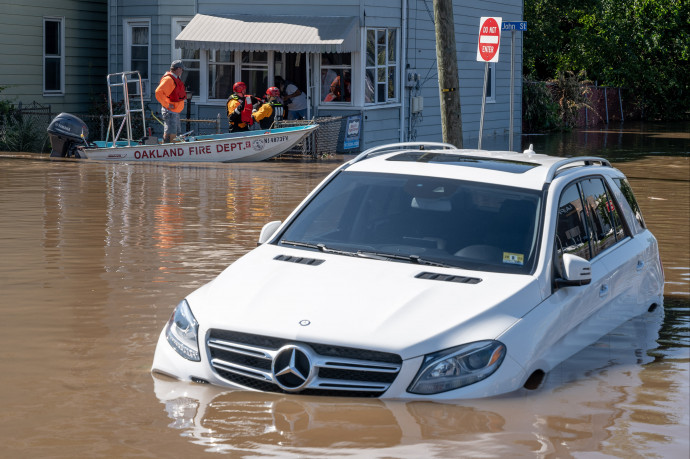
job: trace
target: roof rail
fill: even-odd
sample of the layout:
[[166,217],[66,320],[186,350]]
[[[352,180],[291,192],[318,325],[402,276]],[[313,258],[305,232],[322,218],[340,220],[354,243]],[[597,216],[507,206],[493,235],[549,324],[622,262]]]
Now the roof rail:
[[570,167],[575,163],[582,162],[582,166],[587,166],[598,165],[604,167],[612,167],[609,161],[605,159],[597,157],[573,157],[569,158],[566,158],[551,165],[547,173],[545,182],[549,183],[561,172]]
[[388,144],[367,149],[349,162],[351,165],[368,157],[375,156],[391,152],[398,149],[406,148],[411,149],[416,147],[420,150],[425,150],[426,147],[449,149],[458,149],[453,145],[448,143],[436,142],[405,142],[401,143]]

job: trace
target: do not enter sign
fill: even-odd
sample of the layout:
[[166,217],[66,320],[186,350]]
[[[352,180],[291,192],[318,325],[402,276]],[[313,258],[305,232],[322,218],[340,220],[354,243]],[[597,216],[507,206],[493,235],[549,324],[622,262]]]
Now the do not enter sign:
[[477,61],[490,62],[498,62],[502,18],[498,17],[482,17],[480,20],[479,36],[477,54]]

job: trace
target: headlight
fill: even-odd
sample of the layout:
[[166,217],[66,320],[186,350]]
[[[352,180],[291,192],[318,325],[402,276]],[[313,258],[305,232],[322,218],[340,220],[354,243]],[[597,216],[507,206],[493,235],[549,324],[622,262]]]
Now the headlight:
[[183,357],[189,360],[196,361],[200,361],[200,356],[198,342],[198,323],[192,313],[186,300],[182,300],[175,309],[168,323],[166,330],[166,338],[170,345]]
[[418,394],[434,394],[444,392],[466,386],[477,382],[486,378],[496,371],[501,364],[506,354],[506,347],[500,342],[491,340],[471,343],[427,355],[416,377],[407,392]]

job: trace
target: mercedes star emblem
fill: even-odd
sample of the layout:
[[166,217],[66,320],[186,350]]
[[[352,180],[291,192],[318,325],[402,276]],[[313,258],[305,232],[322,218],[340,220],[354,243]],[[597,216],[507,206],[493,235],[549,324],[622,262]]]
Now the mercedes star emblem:
[[290,392],[296,392],[302,390],[312,378],[312,363],[307,350],[301,347],[293,345],[288,345],[280,349],[273,360],[272,365],[273,375],[276,383],[283,389]]

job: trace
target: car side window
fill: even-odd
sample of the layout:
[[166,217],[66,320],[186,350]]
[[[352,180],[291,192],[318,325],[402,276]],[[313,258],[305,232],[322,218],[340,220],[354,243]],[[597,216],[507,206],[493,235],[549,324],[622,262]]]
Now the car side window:
[[592,255],[589,244],[589,233],[583,207],[579,188],[577,183],[573,183],[566,188],[561,195],[559,203],[556,236],[556,249],[558,260],[557,266],[560,266],[560,260],[565,253],[576,255],[588,260],[592,258]]
[[621,217],[622,213],[620,210],[620,204],[616,203],[616,198],[615,200],[614,195],[611,191],[610,187],[606,184],[606,188],[608,195],[608,203],[607,208],[611,216],[615,232],[616,242],[618,242],[625,238],[630,236],[629,232],[626,228]]
[[580,184],[582,192],[585,212],[588,218],[590,233],[592,254],[595,256],[611,247],[624,238],[626,235],[613,199],[607,190],[602,179],[598,178],[590,178],[581,181]]
[[614,181],[618,186],[633,212],[635,218],[639,224],[642,229],[647,228],[645,223],[640,209],[638,203],[628,182],[626,178],[615,178]]

